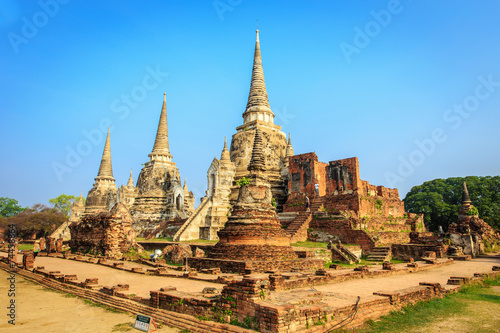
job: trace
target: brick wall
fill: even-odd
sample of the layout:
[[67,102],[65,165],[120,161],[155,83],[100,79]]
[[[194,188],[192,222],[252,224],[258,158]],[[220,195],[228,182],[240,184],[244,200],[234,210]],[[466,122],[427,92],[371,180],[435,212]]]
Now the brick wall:
[[[289,158],[289,170],[290,180],[288,184],[288,189],[289,193],[300,193],[311,197],[316,195],[315,184],[322,180],[324,181],[324,175],[326,164],[318,161],[318,156],[314,153],[307,153],[305,154],[296,155]],[[324,182],[320,187],[325,188]]]
[[80,223],[73,223],[70,225],[71,237],[69,244],[72,249],[82,253],[91,252],[114,258],[121,258],[123,253],[127,252],[135,242],[135,233],[131,227],[133,220],[127,208],[122,203],[117,203],[110,212],[102,212],[98,214],[84,216]]
[[335,195],[345,193],[357,192],[361,184],[359,173],[359,163],[357,157],[343,159],[329,162],[325,170],[327,174],[325,178],[326,182],[326,195],[331,194]]
[[[322,231],[341,240],[342,243],[347,244],[357,244],[362,248],[363,252],[369,252],[377,244],[366,231],[362,230],[353,229],[353,222],[356,221],[353,217],[348,219],[344,218],[333,217],[331,218],[314,218],[310,223],[309,229],[315,231]],[[309,239],[313,241],[316,239]]]
[[199,271],[203,269],[218,268],[225,273],[245,273],[249,271],[254,272],[260,272],[280,270],[286,271],[290,271],[293,269],[299,270],[318,269],[324,266],[323,260],[319,259],[304,259],[284,260],[262,261],[252,261],[230,260],[203,258],[189,258],[189,266],[195,268]]
[[407,260],[411,259],[420,260],[426,251],[432,251],[436,253],[436,258],[443,258],[446,254],[448,246],[444,245],[435,245],[413,244],[392,244],[391,251],[393,258],[401,260]]

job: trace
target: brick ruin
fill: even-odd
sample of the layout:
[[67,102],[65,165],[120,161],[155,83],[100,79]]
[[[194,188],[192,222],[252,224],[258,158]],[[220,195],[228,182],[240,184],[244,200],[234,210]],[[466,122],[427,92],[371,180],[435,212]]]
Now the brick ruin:
[[121,203],[117,203],[110,211],[101,212],[97,214],[87,215],[78,223],[74,223],[70,225],[71,235],[70,246],[73,251],[77,251],[83,253],[91,253],[103,255],[110,258],[122,258],[123,254],[129,251],[132,246],[134,246],[136,234],[132,227],[133,219],[125,205]]
[[452,254],[459,255],[463,254],[474,257],[478,254],[484,252],[484,243],[500,243],[500,232],[496,231],[483,220],[479,218],[478,211],[472,204],[465,181],[463,182],[462,203],[459,213],[457,222],[450,225],[448,229],[448,233],[450,240],[450,250],[455,252]]
[[446,256],[461,260],[466,260],[475,257],[479,254],[484,253],[485,243],[500,243],[500,232],[496,231],[483,220],[479,218],[478,211],[471,202],[466,183],[464,181],[462,195],[462,204],[458,216],[457,222],[450,225],[447,234],[442,234],[438,235],[428,232],[415,232],[410,234],[411,239],[408,244],[392,244],[392,254],[395,258],[404,260],[411,259],[420,260],[425,257],[427,253],[435,253],[437,258],[442,258]]
[[272,203],[272,196],[270,180],[265,174],[266,166],[262,135],[259,129],[256,128],[251,160],[248,169],[248,173],[244,179],[245,183],[240,182],[238,198],[224,228],[218,232],[219,241],[213,248],[207,249],[206,258],[189,258],[190,265],[198,270],[203,269],[218,267],[224,272],[233,272],[238,271],[243,272],[247,269],[258,271],[262,271],[278,269],[289,270],[296,266],[300,266],[304,268],[319,268],[323,266],[323,260],[305,259],[299,259],[290,244],[290,237],[281,227],[276,210]]
[[[283,224],[295,240],[309,240],[327,241],[331,239],[340,240],[345,243],[358,244],[367,252],[376,246],[384,246],[396,243],[408,243],[410,239],[410,232],[420,232],[425,231],[422,216],[418,215],[405,213],[404,202],[400,200],[398,190],[372,185],[360,178],[359,169],[359,163],[357,157],[332,161],[328,163],[319,162],[316,153],[307,153],[289,157],[289,166],[288,199],[284,206],[284,212],[299,214],[294,218],[290,220],[283,219]],[[311,200],[310,213],[306,208],[306,196]]]

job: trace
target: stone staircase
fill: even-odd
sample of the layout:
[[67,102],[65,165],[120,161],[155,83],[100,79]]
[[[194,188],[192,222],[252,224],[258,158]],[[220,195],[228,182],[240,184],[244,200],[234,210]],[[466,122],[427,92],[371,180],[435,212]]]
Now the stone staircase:
[[301,211],[296,217],[286,230],[291,236],[291,242],[294,243],[300,241],[307,241],[307,230],[312,219],[312,213],[316,211],[320,211],[322,208],[324,203],[325,197],[315,197],[312,201],[310,207],[310,211]]
[[367,255],[367,261],[380,261],[378,262],[390,261],[392,258],[391,249],[388,245],[387,247],[374,247]]
[[70,231],[69,226],[71,223],[68,221],[61,223],[61,225],[49,236],[56,239],[63,238],[63,240],[69,240],[71,239],[71,235]]
[[359,257],[354,254],[349,250],[345,247],[341,247],[340,249],[335,246],[334,245],[331,249],[332,253],[332,260],[339,260],[345,263],[351,264],[354,263],[358,263],[361,261]]
[[173,240],[177,242],[180,241],[194,239],[199,239],[199,229],[204,221],[203,217],[206,215],[207,209],[211,206],[208,205],[212,198],[206,198],[197,208],[195,211],[184,223],[174,236]]
[[347,248],[346,247],[342,247],[341,250],[348,258],[354,262],[358,263],[361,262],[361,259],[353,253]]
[[325,201],[325,197],[323,196],[316,196],[312,201],[310,207],[311,212],[318,211],[320,211],[322,208]]

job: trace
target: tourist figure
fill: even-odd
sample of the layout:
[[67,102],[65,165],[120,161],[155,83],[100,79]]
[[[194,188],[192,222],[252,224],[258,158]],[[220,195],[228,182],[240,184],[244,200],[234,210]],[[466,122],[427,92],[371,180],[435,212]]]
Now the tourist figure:
[[36,258],[40,250],[40,245],[38,241],[35,241],[34,244],[33,250],[34,254],[34,258]]
[[307,210],[305,211],[309,212],[310,210],[310,201],[308,196],[306,196],[306,206]]
[[319,196],[319,184],[316,183],[315,186],[316,191],[316,195]]

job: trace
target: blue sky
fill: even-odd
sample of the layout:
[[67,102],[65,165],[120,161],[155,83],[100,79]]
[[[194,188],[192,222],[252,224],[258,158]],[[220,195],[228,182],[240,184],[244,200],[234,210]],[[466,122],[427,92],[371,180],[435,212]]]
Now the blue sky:
[[47,0],[27,2],[4,0],[0,4],[0,110],[2,119],[0,173],[0,195],[17,199],[23,206],[44,202],[62,193],[78,195],[89,191],[97,174],[104,144],[104,130],[110,124],[113,171],[118,185],[126,184],[131,168],[136,179],[153,146],[164,91],[167,96],[170,148],[173,158],[198,200],[206,189],[206,172],[213,158],[220,157],[224,136],[231,137],[242,121],[250,84],[256,24],[258,18],[264,70],[271,107],[284,132],[291,132],[295,153],[315,152],[323,162],[355,156],[359,157],[361,178],[373,184],[399,188],[401,198],[414,186],[437,177],[499,175],[500,38],[499,1],[484,1],[479,5],[473,1],[283,1],[218,0],[214,1],[65,1]]

